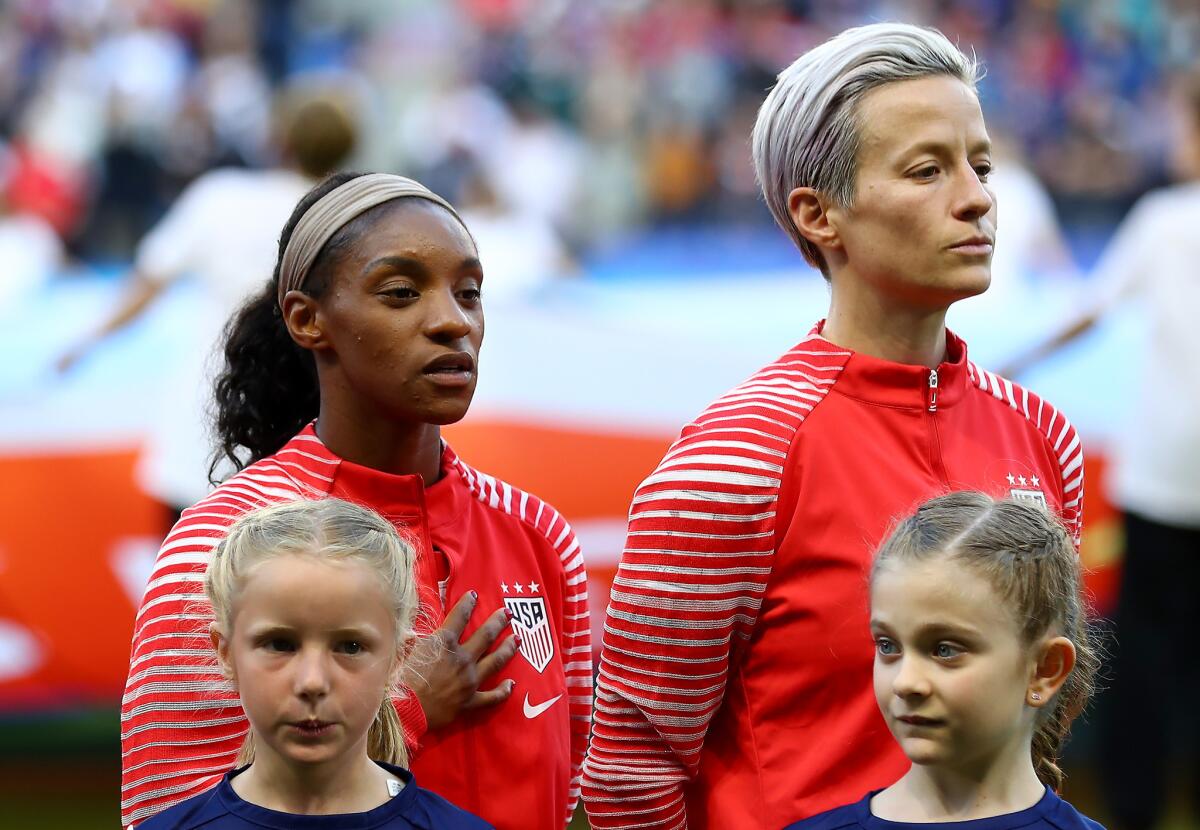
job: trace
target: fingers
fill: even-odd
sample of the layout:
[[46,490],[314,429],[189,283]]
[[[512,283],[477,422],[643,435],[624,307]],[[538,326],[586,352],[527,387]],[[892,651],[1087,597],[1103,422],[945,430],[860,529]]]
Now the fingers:
[[472,697],[463,705],[463,710],[471,710],[496,705],[508,699],[512,695],[516,682],[510,679],[499,684],[497,688],[486,691],[476,691]]
[[478,661],[477,670],[481,682],[505,666],[516,655],[521,640],[514,634],[504,640],[495,650]]
[[509,613],[505,607],[494,612],[471,636],[463,645],[465,651],[473,661],[478,661],[483,654],[488,651],[496,640],[509,626]]
[[438,631],[452,636],[455,643],[460,641],[478,600],[478,595],[474,590],[463,594],[446,616]]

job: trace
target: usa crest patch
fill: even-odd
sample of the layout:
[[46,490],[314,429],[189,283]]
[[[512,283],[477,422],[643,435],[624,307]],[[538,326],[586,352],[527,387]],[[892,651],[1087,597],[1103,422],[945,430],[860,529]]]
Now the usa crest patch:
[[554,640],[550,626],[544,597],[539,596],[504,596],[505,607],[512,613],[511,627],[521,638],[520,652],[525,658],[538,672],[542,673],[553,657],[555,652]]
[[1035,475],[1028,476],[1015,474],[1010,472],[1006,477],[1007,481],[1010,486],[1010,498],[1035,504],[1045,509],[1048,505],[1044,492],[1040,488],[1040,479]]

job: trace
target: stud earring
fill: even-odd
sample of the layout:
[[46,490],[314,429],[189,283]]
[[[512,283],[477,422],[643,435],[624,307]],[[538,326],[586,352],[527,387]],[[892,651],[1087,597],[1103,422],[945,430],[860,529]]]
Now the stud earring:
[[1032,692],[1030,696],[1032,701],[1041,701],[1042,698],[1040,694],[1036,692]]

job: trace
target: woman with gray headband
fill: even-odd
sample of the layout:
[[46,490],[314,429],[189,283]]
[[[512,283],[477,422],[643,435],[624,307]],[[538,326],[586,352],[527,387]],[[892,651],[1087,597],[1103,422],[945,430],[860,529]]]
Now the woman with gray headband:
[[412,768],[419,783],[500,828],[562,828],[573,812],[590,717],[591,671],[586,581],[580,550],[568,525],[551,506],[467,465],[441,440],[440,427],[463,418],[472,399],[484,326],[481,299],[483,275],[474,240],[451,205],[415,181],[388,174],[340,174],[323,181],[301,200],[284,228],[273,280],[231,320],[215,401],[219,450],[241,470],[183,515],[164,543],[137,617],[122,716],[123,767],[122,816],[127,826],[216,784],[233,765],[247,727],[235,694],[224,686],[206,648],[210,617],[195,610],[209,552],[230,524],[247,511],[270,503],[333,496],[369,506],[390,519],[416,546],[424,623],[397,707],[413,756]]

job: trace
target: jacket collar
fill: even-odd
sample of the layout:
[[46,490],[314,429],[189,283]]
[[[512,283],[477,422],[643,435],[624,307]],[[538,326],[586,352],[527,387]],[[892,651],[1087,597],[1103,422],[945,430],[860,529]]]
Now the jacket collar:
[[285,447],[301,449],[308,457],[306,465],[319,469],[331,479],[327,495],[369,506],[393,522],[409,524],[415,519],[423,519],[431,529],[454,521],[460,516],[470,495],[461,473],[462,466],[453,450],[443,440],[439,480],[426,488],[420,475],[395,475],[354,463],[336,455],[317,437],[314,420],[292,439]]
[[[931,398],[931,370],[925,366],[897,363],[841,348],[824,339],[820,334],[826,321],[821,319],[810,333],[810,337],[818,347],[850,354],[833,390],[841,394],[875,404],[891,407],[928,410]],[[937,366],[936,410],[951,407],[963,398],[970,382],[966,343],[947,329],[946,334],[947,347],[945,360]]]

